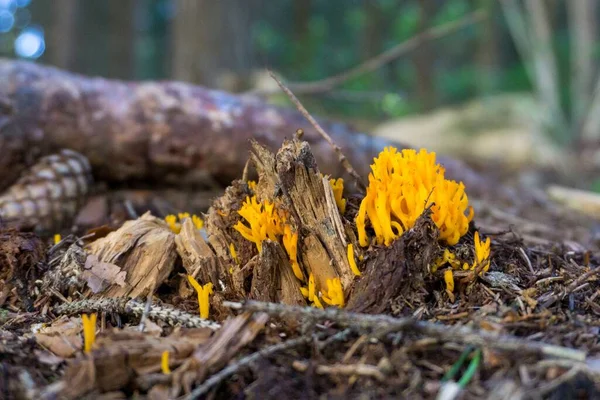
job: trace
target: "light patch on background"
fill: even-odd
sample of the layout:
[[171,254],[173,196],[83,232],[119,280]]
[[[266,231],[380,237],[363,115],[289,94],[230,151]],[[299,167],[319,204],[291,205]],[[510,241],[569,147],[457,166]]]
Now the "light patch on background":
[[37,59],[44,53],[45,49],[44,33],[41,29],[32,27],[23,30],[16,39],[14,44],[16,54],[20,57],[32,59]]

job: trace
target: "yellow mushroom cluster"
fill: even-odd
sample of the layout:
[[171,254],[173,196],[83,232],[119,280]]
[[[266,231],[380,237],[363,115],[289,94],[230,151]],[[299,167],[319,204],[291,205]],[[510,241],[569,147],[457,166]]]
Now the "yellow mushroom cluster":
[[426,208],[432,205],[432,218],[440,231],[440,240],[454,246],[468,230],[468,226],[473,217],[473,211],[469,204],[464,183],[445,179],[445,169],[436,162],[436,154],[422,149],[418,152],[411,149],[398,150],[393,147],[386,147],[372,163],[366,197],[362,200],[356,220],[360,246],[368,246],[369,240],[366,229],[367,218],[375,232],[374,243],[388,245],[413,226],[418,218]]
[[239,221],[234,227],[245,239],[254,242],[259,252],[262,250],[262,242],[267,239],[274,241],[282,240],[283,245],[289,257],[295,276],[302,281],[304,278],[297,260],[297,243],[298,235],[287,222],[288,215],[281,210],[276,209],[275,204],[267,200],[263,202],[258,202],[256,196],[247,197],[238,213],[246,222]]

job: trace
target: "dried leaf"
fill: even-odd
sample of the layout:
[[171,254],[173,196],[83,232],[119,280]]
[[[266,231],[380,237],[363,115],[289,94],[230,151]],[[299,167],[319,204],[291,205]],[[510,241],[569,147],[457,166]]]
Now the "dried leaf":
[[100,261],[97,256],[93,254],[89,254],[86,259],[83,276],[93,293],[97,293],[105,289],[110,285],[117,285],[121,287],[125,286],[126,273],[121,268],[114,264]]

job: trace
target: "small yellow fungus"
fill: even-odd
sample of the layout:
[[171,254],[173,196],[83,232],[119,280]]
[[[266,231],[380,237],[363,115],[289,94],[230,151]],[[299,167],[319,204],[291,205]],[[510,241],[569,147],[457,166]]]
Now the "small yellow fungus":
[[324,308],[321,302],[318,297],[319,296],[314,296],[314,300],[312,305],[316,307],[317,308],[323,309]]
[[84,342],[84,349],[85,353],[89,353],[95,341],[96,327],[97,315],[98,314],[94,313],[88,316],[87,314],[82,314],[82,319]]
[[177,234],[180,232],[181,228],[180,224],[177,223],[177,218],[176,216],[171,214],[172,215],[168,215],[165,217],[165,221],[168,225],[171,230],[172,231]]
[[262,252],[262,242],[268,239],[276,242],[280,237],[284,247],[290,259],[294,274],[299,280],[305,280],[297,260],[297,246],[298,234],[292,231],[291,227],[287,222],[287,216],[285,212],[276,209],[275,204],[267,200],[263,202],[259,203],[255,195],[247,198],[238,212],[241,217],[246,221],[248,225],[244,224],[241,220],[233,227],[246,239],[256,244],[258,252]]
[[196,215],[192,215],[192,221],[196,229],[199,230],[203,228],[204,222],[201,218]]
[[468,205],[468,200],[463,183],[445,179],[445,169],[435,161],[435,153],[428,153],[424,148],[417,152],[412,149],[405,149],[399,152],[395,147],[386,147],[372,163],[367,192],[360,205],[356,220],[360,246],[367,246],[369,242],[366,231],[366,219],[368,218],[375,233],[374,243],[388,246],[408,229],[414,226],[415,222],[427,207],[431,206],[433,220],[440,231],[440,239],[453,246],[467,232],[469,223],[473,217],[473,210]]
[[326,280],[327,286],[327,293],[322,294],[322,300],[329,305],[344,307],[344,294],[340,279],[341,278],[335,278]]
[[460,261],[456,258],[455,254],[450,251],[450,250],[446,248],[442,256],[436,259],[431,267],[431,271],[432,273],[436,272],[438,268],[446,264],[447,263],[451,265],[453,269],[460,269]]
[[167,375],[171,374],[171,371],[169,367],[169,351],[163,351],[161,358],[161,369],[163,374]]
[[361,273],[357,266],[356,261],[354,255],[353,244],[351,243],[347,245],[347,255],[350,266],[353,273],[357,276],[361,276]]
[[195,228],[199,230],[203,228],[204,222],[201,218],[194,214],[190,216],[186,211],[185,213],[178,213],[177,216],[170,214],[165,217],[165,221],[169,227],[175,234],[179,234],[181,230],[182,222],[187,218],[191,218]]
[[300,287],[300,290],[303,296],[303,297],[308,298],[309,296],[309,291],[308,287]]
[[247,182],[248,187],[252,190],[254,191],[256,190],[257,182],[253,180],[251,180]]
[[309,276],[308,291],[308,296],[307,296],[309,301],[313,301],[313,300],[315,297],[315,279],[313,274],[311,272]]
[[59,234],[55,234],[53,238],[54,242],[55,245],[59,243],[62,239],[61,235]]
[[481,271],[487,272],[489,270],[490,262],[489,258],[491,246],[491,241],[489,237],[483,242],[480,240],[480,236],[477,230],[474,235],[475,257],[475,261],[470,269],[473,270],[476,268],[481,268],[482,267]]
[[454,287],[453,270],[449,268],[444,271],[444,280],[446,284],[446,289],[450,292],[452,293],[454,291]]
[[333,192],[336,203],[341,214],[345,214],[346,204],[346,199],[342,198],[344,187],[344,182],[342,178],[336,179],[328,179]]
[[239,260],[237,256],[237,252],[236,251],[233,243],[230,243],[229,246],[229,251],[231,256],[235,262],[235,263],[239,265]]
[[196,279],[190,275],[188,275],[188,280],[197,292],[198,296],[199,310],[201,318],[208,319],[210,306],[209,295],[213,293],[213,286],[210,282],[202,286],[198,283]]
[[295,275],[299,280],[304,281],[304,277],[302,272],[300,266],[297,261],[297,242],[298,236],[296,232],[292,232],[290,225],[284,225],[284,233],[282,239],[284,247],[286,250],[290,259],[292,268]]

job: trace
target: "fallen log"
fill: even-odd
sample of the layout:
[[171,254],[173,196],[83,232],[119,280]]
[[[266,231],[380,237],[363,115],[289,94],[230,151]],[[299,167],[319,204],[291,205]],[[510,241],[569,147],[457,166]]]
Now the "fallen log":
[[[277,149],[285,137],[290,138],[297,129],[302,129],[323,172],[335,176],[343,176],[344,172],[330,146],[297,111],[273,106],[257,98],[240,96],[179,82],[129,82],[87,77],[28,62],[0,59],[0,180],[0,189],[6,188],[27,165],[40,156],[68,148],[85,155],[90,161],[95,178],[113,185],[194,188],[226,186],[240,175],[248,158],[251,137],[273,150]],[[361,175],[365,176],[374,156],[391,142],[356,132],[345,124],[319,121]],[[450,177],[463,181],[473,192],[486,192],[490,188],[484,179],[457,160],[440,157]]]

